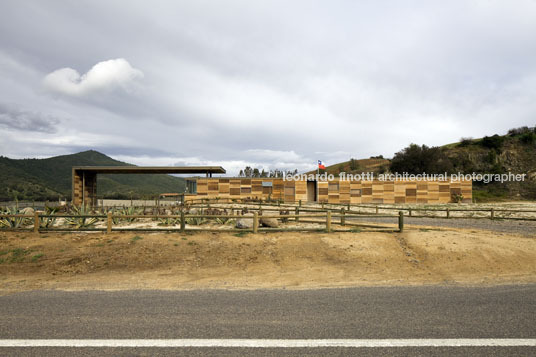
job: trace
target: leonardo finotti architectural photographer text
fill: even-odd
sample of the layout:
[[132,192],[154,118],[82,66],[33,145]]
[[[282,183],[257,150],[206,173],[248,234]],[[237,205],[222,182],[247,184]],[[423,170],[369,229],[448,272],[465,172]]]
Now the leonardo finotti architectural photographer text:
[[438,174],[429,174],[425,173],[419,174],[399,173],[375,174],[371,172],[356,174],[347,174],[343,172],[336,176],[332,174],[306,174],[284,175],[283,178],[284,181],[332,181],[336,179],[344,181],[370,181],[374,180],[383,181],[448,181],[452,182],[463,181],[480,181],[485,183],[496,182],[504,183],[505,182],[521,182],[525,180],[526,174],[515,174],[510,172],[505,174],[494,174],[488,173],[484,174],[478,173],[467,174],[459,173],[450,175],[446,173]]

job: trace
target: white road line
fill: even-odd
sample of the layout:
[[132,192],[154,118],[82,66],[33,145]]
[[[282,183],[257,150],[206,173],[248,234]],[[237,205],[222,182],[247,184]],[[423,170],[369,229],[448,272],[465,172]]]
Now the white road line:
[[126,347],[130,348],[137,347],[216,347],[281,348],[307,348],[330,347],[365,347],[369,348],[374,347],[477,347],[504,347],[523,346],[536,347],[536,339],[513,339],[480,338],[476,339],[6,339],[0,340],[0,347]]

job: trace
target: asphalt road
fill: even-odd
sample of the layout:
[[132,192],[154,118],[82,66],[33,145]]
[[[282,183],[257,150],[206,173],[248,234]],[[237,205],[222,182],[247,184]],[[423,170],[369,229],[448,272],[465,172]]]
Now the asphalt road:
[[[0,296],[0,339],[229,339],[406,339],[503,338],[536,339],[536,285],[514,286],[474,287],[440,286],[418,287],[379,287],[290,291],[284,290],[229,291],[219,290],[179,291],[123,291],[113,292],[91,291],[78,292],[38,291]],[[343,355],[475,355],[479,356],[536,355],[536,347],[438,347],[354,348],[346,347],[318,348],[239,348],[217,347],[137,348],[0,347],[0,355],[28,356],[43,355],[65,356],[136,355],[194,355],[316,355],[320,356]]]

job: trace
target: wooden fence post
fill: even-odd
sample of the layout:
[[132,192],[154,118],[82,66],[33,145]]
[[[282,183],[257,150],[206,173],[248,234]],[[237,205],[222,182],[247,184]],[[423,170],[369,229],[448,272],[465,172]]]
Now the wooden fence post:
[[180,230],[181,232],[185,232],[185,224],[186,226],[184,210],[181,210],[180,215]]
[[295,209],[295,213],[296,217],[295,220],[297,222],[299,222],[299,216],[298,218],[299,212],[299,207],[296,207]]
[[344,207],[342,208],[341,209],[341,226],[345,226],[345,211]]
[[112,216],[112,212],[108,212],[107,215],[107,234],[110,234],[112,231],[112,225],[113,221]]
[[34,214],[34,233],[38,233],[39,231],[39,215],[38,211],[35,211]]
[[375,209],[375,213],[378,214],[379,213],[379,209],[377,205],[376,205]]
[[300,198],[299,203],[299,207],[303,206],[302,205],[302,201]]
[[493,220],[494,218],[494,208],[491,208],[490,213],[490,219]]
[[450,218],[450,210],[447,206],[446,211],[446,218]]
[[413,209],[409,208],[409,217],[412,217],[412,210]]
[[328,210],[326,213],[326,232],[330,233],[331,231],[331,211]]
[[398,220],[399,232],[403,232],[404,224],[404,216],[403,211],[399,211],[399,218]]
[[253,233],[258,233],[259,221],[258,212],[254,212],[253,215]]
[[350,211],[351,209],[351,205],[349,202],[347,205],[347,210]]

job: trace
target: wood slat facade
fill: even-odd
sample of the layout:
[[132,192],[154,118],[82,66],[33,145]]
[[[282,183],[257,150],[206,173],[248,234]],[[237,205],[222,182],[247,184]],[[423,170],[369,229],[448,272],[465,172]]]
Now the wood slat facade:
[[[330,181],[319,181],[309,186],[307,181],[286,181],[280,178],[197,178],[197,194],[187,196],[191,199],[196,198],[223,198],[280,199],[287,203],[314,201],[314,197],[318,196],[317,202],[348,204],[372,203],[377,204],[390,204],[417,203],[428,204],[453,202],[453,195],[463,195],[463,202],[472,202],[472,181],[351,181],[335,179]],[[311,190],[318,191],[313,194],[307,191]]]

